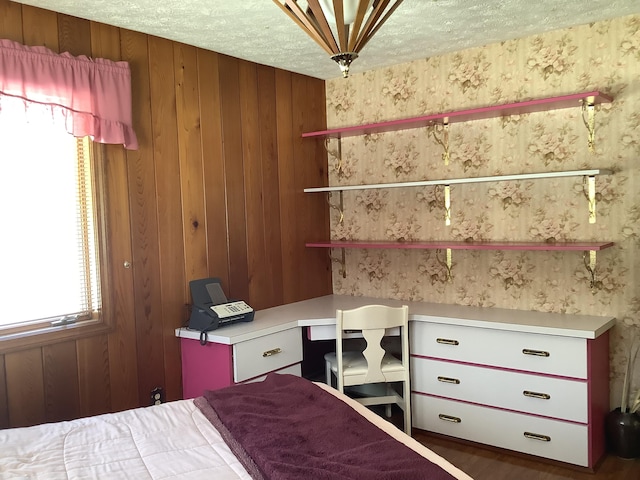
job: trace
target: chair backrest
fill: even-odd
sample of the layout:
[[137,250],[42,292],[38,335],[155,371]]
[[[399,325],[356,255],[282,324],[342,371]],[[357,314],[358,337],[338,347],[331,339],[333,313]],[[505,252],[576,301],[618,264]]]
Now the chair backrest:
[[[338,365],[338,376],[341,377],[343,356],[343,338],[345,331],[361,330],[367,345],[363,353],[367,363],[367,372],[362,383],[375,383],[391,381],[396,381],[387,377],[382,371],[382,361],[385,351],[381,343],[387,329],[399,327],[402,347],[402,363],[408,377],[409,364],[408,317],[408,309],[407,305],[400,307],[392,307],[381,305],[369,305],[350,310],[337,310],[336,317],[336,353]],[[340,384],[343,379],[339,378]]]

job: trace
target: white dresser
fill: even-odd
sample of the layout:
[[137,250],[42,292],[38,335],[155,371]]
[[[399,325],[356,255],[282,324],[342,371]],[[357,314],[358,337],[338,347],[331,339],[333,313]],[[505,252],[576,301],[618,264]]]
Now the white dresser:
[[490,316],[479,319],[463,319],[441,318],[411,322],[410,333],[411,348],[413,427],[424,430],[586,467],[593,468],[604,453],[604,417],[609,410],[609,329],[613,323],[613,318],[601,317],[556,315],[536,312],[522,312],[523,318],[501,319],[492,323]]

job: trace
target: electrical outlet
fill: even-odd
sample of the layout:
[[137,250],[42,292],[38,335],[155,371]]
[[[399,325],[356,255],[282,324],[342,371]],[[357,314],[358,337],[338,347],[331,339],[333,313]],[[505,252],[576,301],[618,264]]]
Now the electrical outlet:
[[162,387],[157,387],[153,389],[152,388],[150,396],[151,400],[151,405],[158,405],[165,402],[164,391]]

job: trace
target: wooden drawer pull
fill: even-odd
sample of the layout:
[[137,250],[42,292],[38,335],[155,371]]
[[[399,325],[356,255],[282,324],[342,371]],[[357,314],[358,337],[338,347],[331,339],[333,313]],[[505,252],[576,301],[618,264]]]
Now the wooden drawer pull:
[[551,441],[551,437],[544,435],[528,432],[524,432],[524,436],[527,438],[546,442],[550,442]]
[[460,384],[460,380],[458,379],[440,376],[437,377],[437,378],[439,382],[455,384]]
[[436,342],[440,344],[451,345],[459,345],[459,342],[456,340],[441,338],[437,338]]
[[522,352],[523,354],[528,355],[538,356],[545,357],[549,357],[550,353],[545,351],[528,349],[523,349]]
[[549,400],[551,398],[549,394],[529,391],[523,391],[523,395],[527,397]]
[[461,419],[458,417],[456,417],[448,415],[443,414],[439,414],[439,418],[442,420],[454,423],[461,423]]
[[279,348],[277,348],[263,352],[262,356],[265,357],[269,357],[278,354],[282,352],[282,349],[278,347]]

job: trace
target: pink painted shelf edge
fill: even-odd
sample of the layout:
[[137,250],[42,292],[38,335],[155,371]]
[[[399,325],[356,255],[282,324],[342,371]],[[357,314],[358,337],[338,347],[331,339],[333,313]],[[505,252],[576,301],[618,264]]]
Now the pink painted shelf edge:
[[367,134],[378,133],[423,127],[447,118],[449,123],[469,121],[511,115],[518,115],[556,109],[560,109],[580,106],[579,101],[593,96],[593,104],[609,103],[613,101],[612,97],[599,91],[590,91],[581,93],[496,105],[421,116],[362,125],[350,126],[327,130],[303,133],[301,137],[330,137],[337,138]]
[[412,242],[354,241],[333,241],[329,242],[307,242],[305,247],[332,248],[393,249],[445,249],[468,250],[526,250],[563,251],[599,251],[613,246],[615,242],[558,242],[554,243],[540,242],[471,242],[457,241]]

